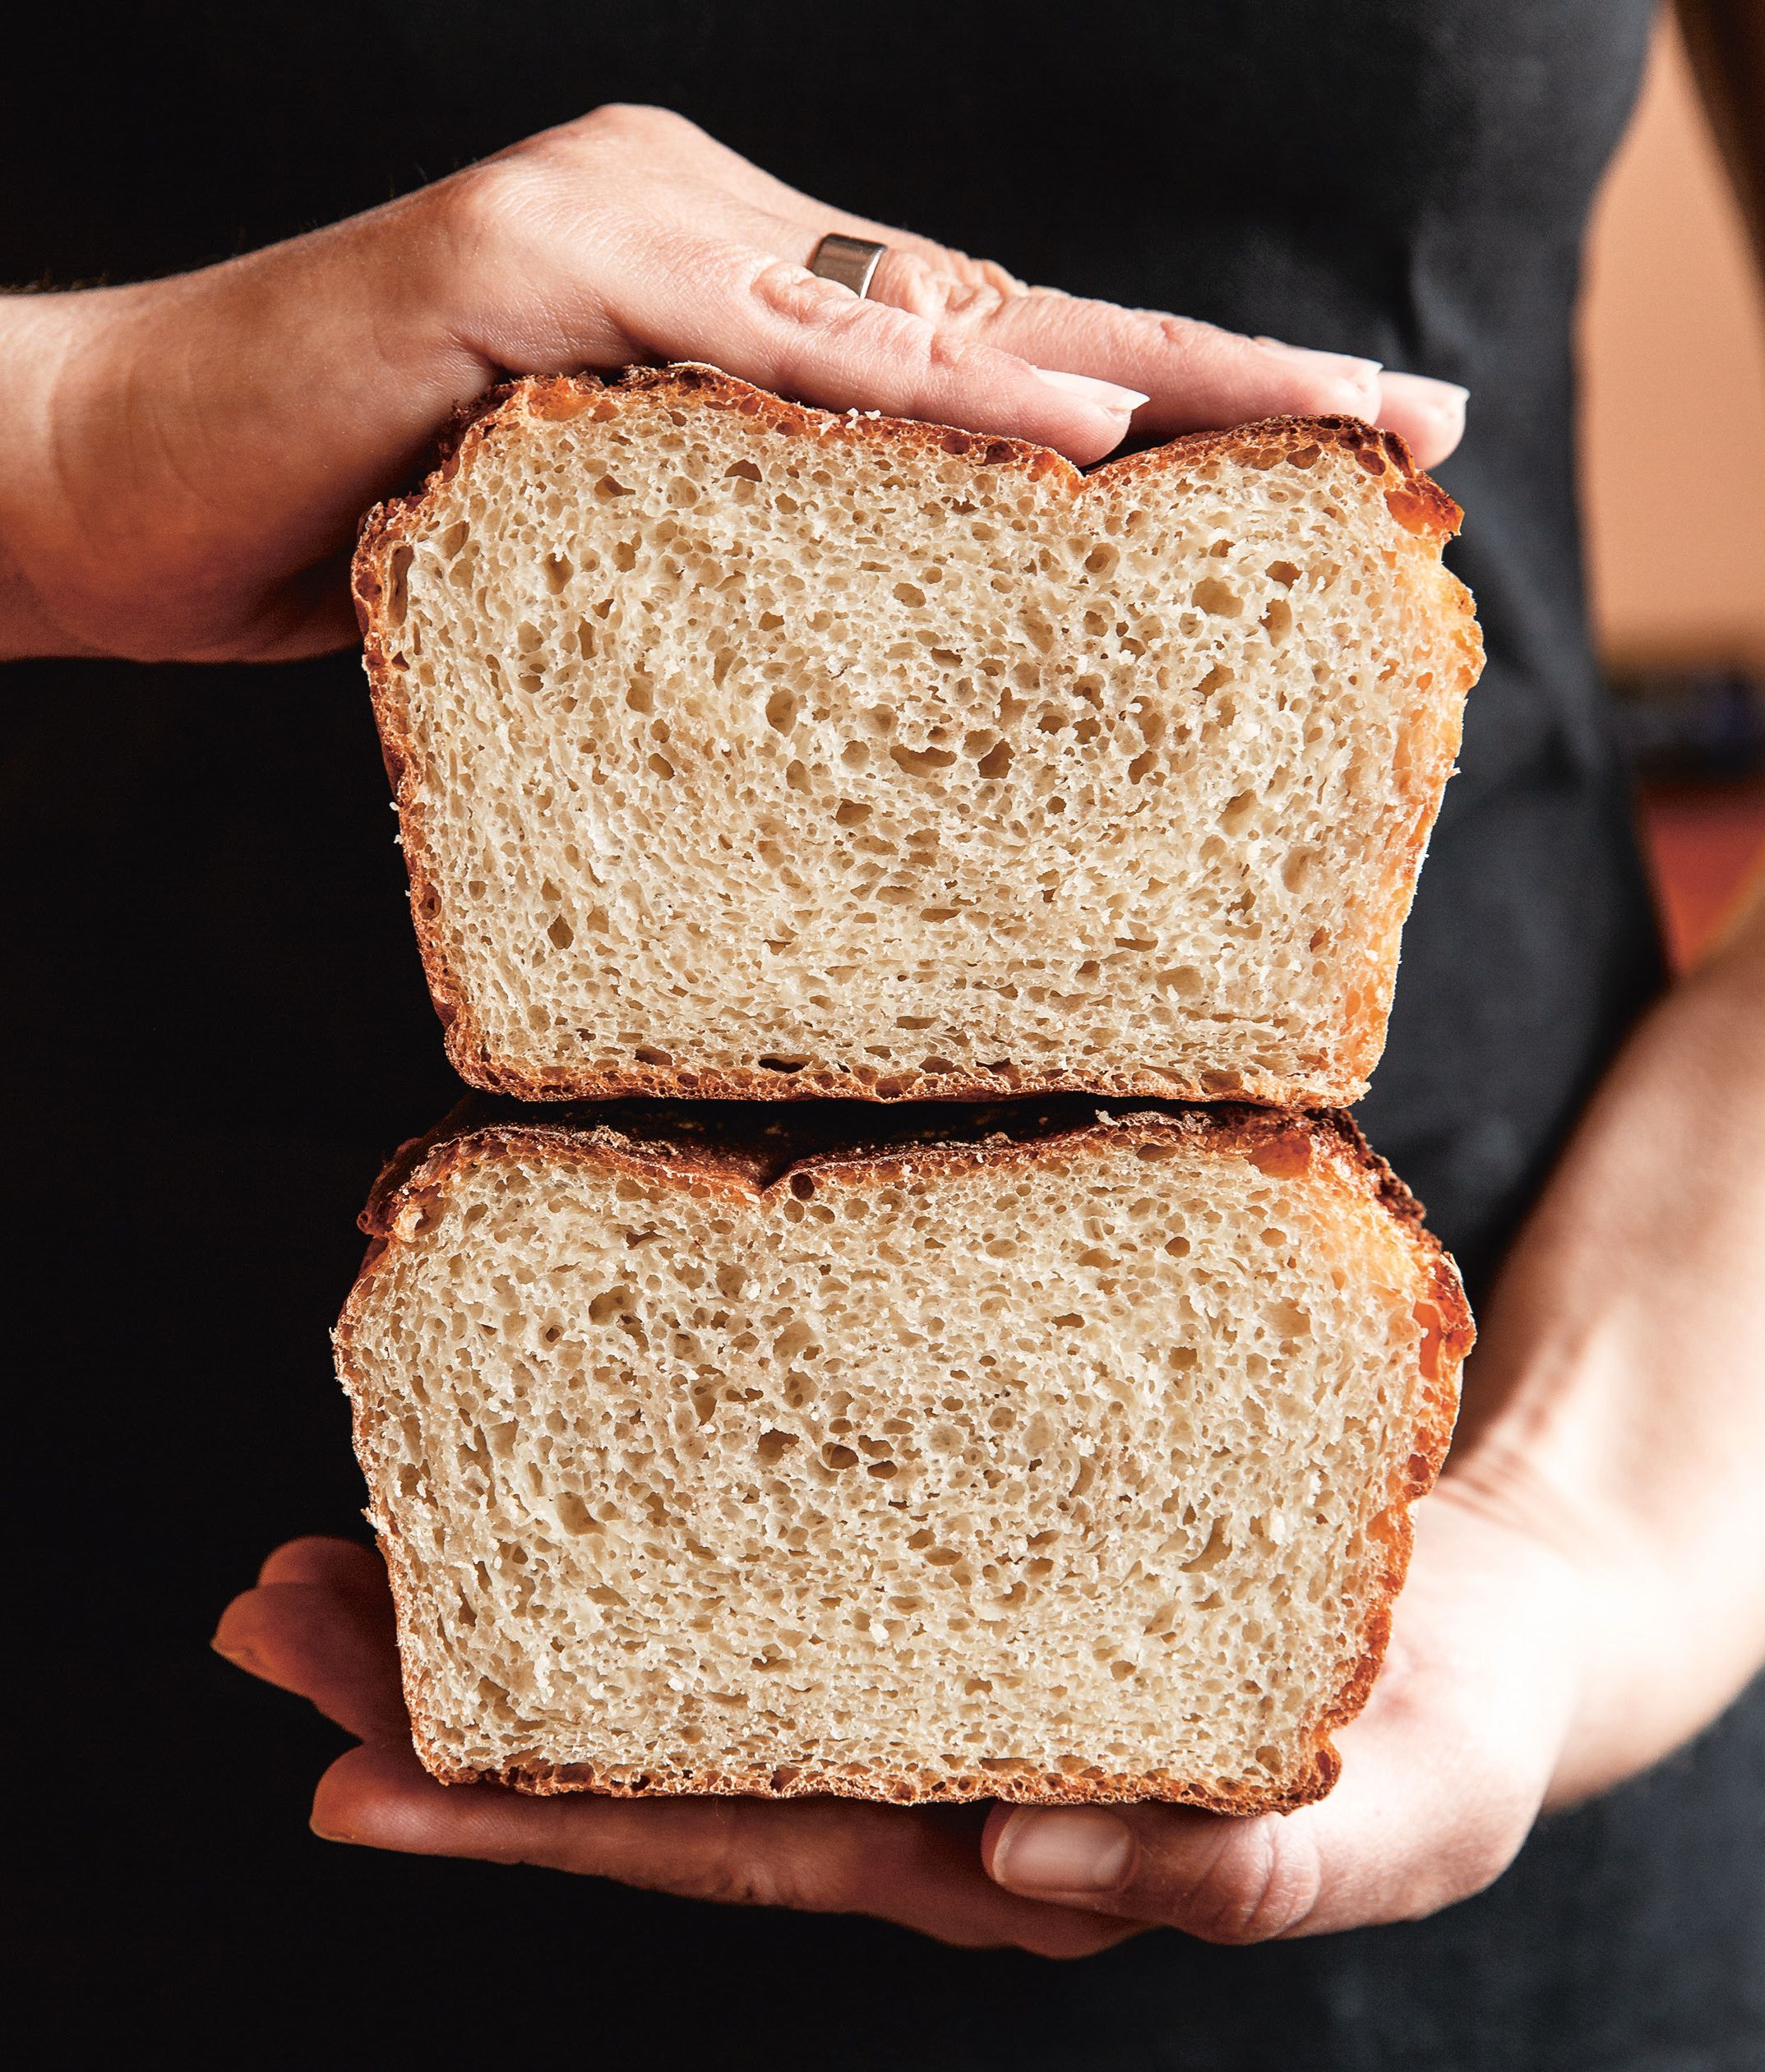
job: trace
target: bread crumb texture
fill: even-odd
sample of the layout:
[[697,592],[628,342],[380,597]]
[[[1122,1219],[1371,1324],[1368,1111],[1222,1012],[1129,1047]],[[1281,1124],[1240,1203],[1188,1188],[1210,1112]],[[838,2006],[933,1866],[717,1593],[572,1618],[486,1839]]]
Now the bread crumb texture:
[[1292,1807],[1326,1791],[1337,1770],[1328,1731],[1358,1710],[1375,1668],[1409,1548],[1407,1504],[1430,1484],[1448,1440],[1469,1321],[1449,1262],[1340,1149],[1301,1126],[1260,1143],[1153,1121],[1097,1126],[1048,1142],[813,1160],[765,1186],[677,1164],[609,1134],[526,1129],[468,1137],[432,1157],[399,1193],[339,1330],[340,1359],[392,1578],[417,1747],[446,1780],[496,1775],[534,1791],[835,1793],[881,1798],[1174,1798],[1234,1811]]
[[427,962],[455,1062],[474,1083],[537,1097],[643,1091],[909,1097],[1073,1089],[1334,1102],[1357,1097],[1382,1047],[1402,927],[1481,654],[1467,595],[1439,558],[1458,512],[1389,436],[1346,420],[1287,420],[1185,440],[1082,476],[1044,450],[926,427],[801,410],[705,369],[595,381],[523,381],[474,426],[423,496],[370,515],[356,579]]

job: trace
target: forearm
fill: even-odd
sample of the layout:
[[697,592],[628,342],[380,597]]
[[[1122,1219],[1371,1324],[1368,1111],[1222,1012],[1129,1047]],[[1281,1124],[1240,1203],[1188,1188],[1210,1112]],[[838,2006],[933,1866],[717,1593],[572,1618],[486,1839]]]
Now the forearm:
[[[224,602],[289,585],[291,571],[321,566],[347,548],[355,515],[413,464],[450,408],[489,379],[489,362],[452,336],[441,316],[451,219],[428,196],[238,261],[141,286],[10,298],[0,316],[0,431],[9,462],[0,496],[0,563],[7,571],[0,653],[80,652],[90,593],[126,558],[136,587],[159,608],[142,614],[142,644],[132,646],[126,623],[103,650],[151,658],[169,648],[201,659],[201,640],[177,635],[224,616]],[[287,601],[289,637],[307,646],[312,601],[295,585]],[[352,630],[335,584],[338,639]],[[177,596],[175,611],[155,598],[162,584]]]
[[1450,1474],[1455,1485],[1559,1540],[1592,1575],[1592,1625],[1584,1637],[1590,1665],[1581,1712],[1553,1791],[1559,1801],[1596,1790],[1665,1753],[1716,1714],[1765,1660],[1765,1356],[1758,1320],[1765,1281],[1765,907],[1759,908],[1712,961],[1680,985],[1643,1024],[1601,1089],[1517,1250],[1489,1318]]

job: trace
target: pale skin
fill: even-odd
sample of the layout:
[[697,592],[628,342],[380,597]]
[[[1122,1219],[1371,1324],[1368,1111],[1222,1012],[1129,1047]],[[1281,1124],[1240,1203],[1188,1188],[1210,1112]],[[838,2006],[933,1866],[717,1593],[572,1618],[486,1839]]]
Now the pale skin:
[[[1345,1772],[1332,1797],[1291,1816],[1237,1820],[1174,1808],[917,1810],[841,1802],[532,1800],[493,1787],[440,1788],[412,1754],[378,1557],[347,1542],[307,1539],[280,1548],[223,1617],[215,1645],[233,1661],[308,1697],[360,1740],[321,1780],[312,1821],[322,1835],[381,1848],[541,1864],[699,1897],[874,1913],[955,1943],[1083,1956],[1158,1923],[1233,1942],[1417,1917],[1481,1888],[1512,1859],[1542,1807],[1570,1803],[1643,1768],[1714,1717],[1765,1658],[1765,1364],[1751,1322],[1765,1254],[1765,913],[1758,913],[1644,1022],[1600,1091],[1518,1246],[1474,1358],[1476,1411],[1438,1491],[1417,1507],[1416,1557],[1385,1668],[1364,1714],[1339,1737]],[[921,416],[1040,441],[1088,463],[1134,431],[1163,434],[1289,411],[1361,414],[1400,431],[1428,465],[1449,453],[1462,427],[1463,395],[1416,376],[1023,288],[998,269],[811,202],[658,110],[607,109],[368,215],[201,273],[141,286],[1,302],[0,653],[266,660],[325,650],[352,637],[340,570],[358,513],[418,462],[446,414],[502,368],[525,371],[695,357],[815,403]],[[891,245],[868,303],[806,274],[814,242],[832,228]]]

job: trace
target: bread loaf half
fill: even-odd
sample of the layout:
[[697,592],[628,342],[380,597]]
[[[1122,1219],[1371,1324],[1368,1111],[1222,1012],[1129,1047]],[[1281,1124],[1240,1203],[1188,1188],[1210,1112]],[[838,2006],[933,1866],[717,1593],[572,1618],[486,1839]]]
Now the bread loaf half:
[[802,409],[702,367],[597,379],[524,379],[469,426],[422,494],[370,514],[356,561],[356,592],[428,977],[456,1066],[472,1083],[534,1099],[612,1094],[981,1097],[1056,1089],[1287,1102],[1353,1100],[1381,1051],[1402,924],[1481,653],[1467,594],[1439,561],[1459,513],[1393,437],[1352,420],[1279,420],[1179,441],[1081,474],[1049,450],[915,423]]
[[627,1112],[614,1128],[497,1124],[414,1147],[363,1218],[375,1239],[336,1341],[396,1603],[406,1690],[422,1760],[445,1781],[497,1778],[536,1793],[834,1794],[886,1799],[1168,1799],[1246,1813],[1295,1807],[1327,1791],[1338,1767],[1329,1733],[1360,1709],[1379,1664],[1409,1548],[1408,1505],[1432,1484],[1447,1445],[1471,1324],[1454,1269],[1348,1122],[1228,1109],[1109,1114],[1079,1102],[973,1118],[967,1134],[853,1142],[827,1119],[741,1137],[740,1123]]

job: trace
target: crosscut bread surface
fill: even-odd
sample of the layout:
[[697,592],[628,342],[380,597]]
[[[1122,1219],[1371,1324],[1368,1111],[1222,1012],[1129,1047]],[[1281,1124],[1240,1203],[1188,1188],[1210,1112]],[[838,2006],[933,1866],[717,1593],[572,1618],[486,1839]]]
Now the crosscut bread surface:
[[1289,1808],[1327,1791],[1338,1770],[1329,1732],[1358,1710],[1377,1668],[1410,1547],[1407,1505],[1431,1484],[1447,1445],[1471,1324],[1455,1272],[1348,1123],[1236,1110],[1101,1114],[1093,1102],[959,1140],[858,1144],[768,1133],[746,1144],[686,1121],[583,1128],[501,1124],[413,1148],[363,1218],[376,1240],[339,1327],[338,1353],[396,1599],[406,1691],[422,1760],[445,1781],[497,1777],[534,1792],[834,1793],[877,1798],[1169,1799],[1241,1812]]
[[1381,1050],[1402,924],[1481,654],[1467,595],[1439,561],[1458,512],[1388,436],[1350,420],[1280,420],[1176,441],[1082,475],[1046,450],[916,424],[801,409],[705,368],[520,381],[476,421],[421,495],[369,515],[355,583],[427,969],[455,1064],[470,1082],[533,1099],[624,1093],[950,1098],[1064,1089],[1290,1102],[1355,1099]]

